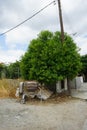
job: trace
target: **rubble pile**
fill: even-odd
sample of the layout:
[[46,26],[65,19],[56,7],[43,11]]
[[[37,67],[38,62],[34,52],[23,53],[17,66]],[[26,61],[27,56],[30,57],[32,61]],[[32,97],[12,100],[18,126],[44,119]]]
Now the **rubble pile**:
[[15,96],[17,97],[21,97],[21,101],[24,103],[25,103],[26,97],[34,98],[37,97],[39,99],[43,100],[47,100],[52,94],[52,92],[46,89],[41,86],[40,85],[38,82],[34,81],[27,81],[23,82],[20,82],[19,87],[20,88],[17,88]]

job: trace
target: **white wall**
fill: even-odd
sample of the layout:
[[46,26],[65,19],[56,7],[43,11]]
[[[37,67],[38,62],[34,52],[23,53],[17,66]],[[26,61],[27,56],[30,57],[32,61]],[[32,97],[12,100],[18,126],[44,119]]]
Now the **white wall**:
[[81,87],[83,82],[83,77],[82,76],[78,76],[72,80],[71,79],[69,83],[72,89],[77,89]]
[[62,91],[67,90],[67,79],[65,79],[64,82],[64,87],[65,85],[64,89],[61,89],[61,81],[58,81],[56,84],[56,91],[57,93],[61,93]]
[[81,87],[83,82],[83,77],[81,75],[80,77],[76,77],[76,87],[77,89]]

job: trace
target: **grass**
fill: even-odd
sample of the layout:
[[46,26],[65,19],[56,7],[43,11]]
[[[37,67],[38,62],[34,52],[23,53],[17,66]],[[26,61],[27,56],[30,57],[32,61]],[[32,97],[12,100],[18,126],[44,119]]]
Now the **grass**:
[[0,79],[0,98],[9,98],[10,97],[15,98],[15,95],[16,89],[19,85],[19,80],[6,79],[2,79],[1,81]]

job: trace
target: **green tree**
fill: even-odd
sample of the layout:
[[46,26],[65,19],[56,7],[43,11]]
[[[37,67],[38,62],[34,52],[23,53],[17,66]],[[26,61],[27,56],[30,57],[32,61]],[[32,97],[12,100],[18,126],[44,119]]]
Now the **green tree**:
[[2,73],[4,66],[4,64],[2,63],[0,63],[0,79],[2,77]]
[[8,73],[7,70],[7,65],[3,63],[0,63],[0,78],[6,78]]
[[7,78],[10,78],[15,79],[20,77],[21,76],[20,73],[20,63],[21,62],[17,61],[13,63],[11,63],[11,64],[7,66],[6,71],[7,73],[8,71],[7,75]]
[[22,56],[21,63],[21,72],[24,79],[32,80],[36,80],[40,82],[40,83],[49,84],[53,84],[57,82],[58,80],[62,80],[66,78],[72,79],[73,78],[77,75],[81,67],[80,56],[78,52],[79,50],[78,48],[71,37],[66,34],[65,35],[65,39],[63,45],[61,42],[61,33],[59,32],[51,33],[53,32],[46,31],[42,31],[38,36],[38,38],[34,39],[31,41],[29,46],[28,49],[23,57]]

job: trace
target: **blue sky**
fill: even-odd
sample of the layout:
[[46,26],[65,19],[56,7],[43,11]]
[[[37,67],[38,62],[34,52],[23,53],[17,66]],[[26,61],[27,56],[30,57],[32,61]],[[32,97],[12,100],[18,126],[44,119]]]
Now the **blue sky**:
[[[49,30],[53,32],[56,31],[60,31],[60,26],[59,21],[57,0],[54,1],[56,1],[56,5],[53,4],[51,5],[39,14],[33,18],[32,19],[16,29],[2,36],[0,36],[0,62],[8,63],[9,62],[15,62],[15,61],[20,59],[21,55],[23,55],[25,52],[30,42],[33,38],[36,38],[40,31],[45,30]],[[87,1],[85,0],[84,1],[84,2],[81,0],[61,0],[61,4],[63,17],[64,27],[64,31],[71,35],[75,41],[78,47],[79,46],[81,49],[80,54],[82,55],[87,54],[86,47],[87,49],[87,5]],[[53,1],[51,0],[36,0],[38,1],[32,0],[20,0],[22,1],[14,0],[15,1],[9,0],[0,0],[0,33],[2,33],[7,30],[15,26],[32,15],[45,6],[51,2]],[[72,34],[74,33],[78,33],[74,36]]]
[[0,48],[4,50],[4,51],[8,49],[8,48],[5,43],[5,35],[1,36],[0,37]]

